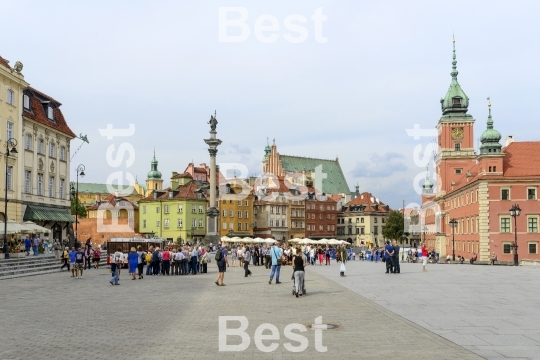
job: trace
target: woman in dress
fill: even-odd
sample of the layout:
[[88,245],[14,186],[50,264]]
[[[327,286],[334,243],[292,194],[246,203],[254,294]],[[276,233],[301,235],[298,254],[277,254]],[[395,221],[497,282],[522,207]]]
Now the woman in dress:
[[136,251],[135,247],[132,247],[128,255],[129,272],[132,276],[132,280],[136,280],[136,278],[135,278],[138,265],[139,256]]
[[143,279],[143,272],[146,254],[143,250],[141,245],[140,245],[137,247],[138,263],[137,267],[138,271],[138,277],[139,279]]
[[235,246],[234,245],[231,252],[232,264],[231,266],[234,267],[236,262],[237,252],[237,250]]

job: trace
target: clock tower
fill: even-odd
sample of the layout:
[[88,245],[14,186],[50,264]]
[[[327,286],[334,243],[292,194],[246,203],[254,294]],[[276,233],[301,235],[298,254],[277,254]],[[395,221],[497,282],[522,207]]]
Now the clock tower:
[[447,192],[451,191],[456,184],[464,179],[465,175],[464,171],[475,163],[476,156],[474,150],[474,133],[473,129],[475,120],[471,115],[467,113],[469,103],[469,99],[462,89],[457,79],[458,72],[457,67],[455,44],[455,40],[453,40],[453,56],[451,78],[452,78],[450,86],[445,97],[441,99],[442,116],[437,124],[438,136],[438,152],[435,161],[439,177],[438,192],[442,191]]

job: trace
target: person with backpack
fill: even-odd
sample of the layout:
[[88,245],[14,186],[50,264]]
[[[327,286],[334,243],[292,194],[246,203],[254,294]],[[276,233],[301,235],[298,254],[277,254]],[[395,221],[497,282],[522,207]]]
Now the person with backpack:
[[146,275],[152,275],[153,273],[152,258],[152,254],[154,249],[151,245],[146,254],[145,252],[145,261],[147,266]]
[[160,259],[160,254],[159,247],[158,248],[157,246],[152,254],[152,263],[151,261],[152,267],[152,272],[154,276],[158,276],[159,275]]
[[227,250],[225,246],[221,248],[218,246],[215,257],[218,267],[218,276],[215,282],[216,285],[221,286],[225,286],[224,282],[224,274],[226,271],[226,267],[229,267],[227,255]]
[[244,254],[244,263],[245,277],[251,276],[252,273],[251,272],[249,269],[249,264],[252,258],[252,255],[250,250],[248,249],[247,248]]

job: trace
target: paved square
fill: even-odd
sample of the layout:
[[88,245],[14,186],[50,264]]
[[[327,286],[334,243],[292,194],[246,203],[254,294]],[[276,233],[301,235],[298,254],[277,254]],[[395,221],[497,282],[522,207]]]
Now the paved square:
[[313,266],[308,269],[327,277],[381,306],[431,331],[488,359],[514,358],[533,359],[540,359],[540,292],[539,287],[540,267],[518,267],[447,264],[429,264],[427,273],[421,273],[421,264],[401,263],[401,274],[385,274],[385,264],[350,260],[347,264],[347,277],[340,279],[337,265],[325,266]]
[[[171,277],[162,276],[133,281],[128,278],[126,269],[121,276],[121,286],[111,286],[108,282],[110,275],[106,269],[85,271],[83,280],[72,279],[67,273],[60,273],[0,281],[0,294],[3,341],[0,350],[0,359],[67,359],[155,359],[262,358],[283,359],[288,358],[311,359],[317,358],[418,359],[481,359],[477,355],[407,320],[360,296],[322,275],[308,269],[306,285],[308,295],[300,298],[292,297],[291,268],[284,266],[280,285],[268,285],[268,271],[262,267],[252,267],[253,276],[245,279],[241,268],[227,268],[225,287],[215,286],[216,264],[210,263],[209,274]],[[250,346],[243,352],[219,352],[218,319],[220,315],[248,317],[249,325],[246,331],[251,338]],[[296,347],[299,343],[284,338],[283,330],[289,323],[312,324],[317,316],[322,316],[323,322],[339,325],[336,330],[324,330],[322,345],[327,347],[328,352],[318,352],[314,345],[314,330],[303,333],[310,343],[303,353],[290,353],[282,344],[289,342]],[[271,353],[261,352],[254,343],[253,336],[256,328],[263,323],[275,324],[280,334],[279,347]],[[351,276],[345,279],[344,285],[351,287],[347,282],[362,282],[361,269],[371,267],[366,264],[355,264],[351,269]],[[374,278],[372,284],[379,291],[385,292],[385,283]],[[337,280],[337,266],[332,265],[327,273]],[[229,337],[228,344],[240,344],[240,337]],[[408,302],[402,294],[394,296]],[[480,339],[489,344],[493,339]],[[485,351],[494,351],[487,345]],[[230,328],[239,326],[231,322]],[[396,276],[395,281],[403,281]]]

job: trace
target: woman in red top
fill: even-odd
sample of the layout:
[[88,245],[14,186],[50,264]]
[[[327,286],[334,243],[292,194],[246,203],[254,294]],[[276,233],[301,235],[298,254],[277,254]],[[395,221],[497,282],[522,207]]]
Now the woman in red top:
[[426,267],[428,259],[428,252],[424,242],[421,247],[422,255],[422,262],[423,266],[422,270],[423,272],[427,272]]
[[170,271],[170,264],[171,254],[168,247],[165,247],[165,249],[162,253],[162,265],[163,269],[162,274],[165,275],[169,275]]

